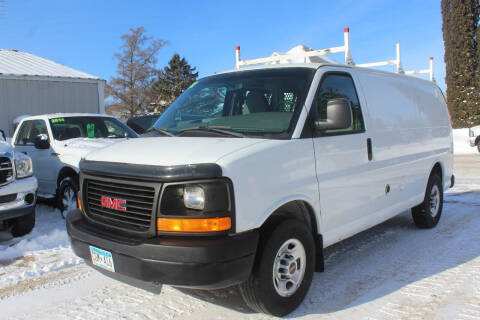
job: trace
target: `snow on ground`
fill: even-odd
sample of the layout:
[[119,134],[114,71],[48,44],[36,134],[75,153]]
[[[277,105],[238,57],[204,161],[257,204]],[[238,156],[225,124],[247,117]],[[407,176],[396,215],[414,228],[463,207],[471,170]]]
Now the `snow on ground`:
[[[456,186],[447,192],[441,221],[434,230],[420,230],[415,227],[407,211],[378,226],[325,249],[326,272],[315,274],[310,291],[301,307],[286,318],[320,319],[480,319],[480,216],[480,154],[455,156]],[[236,288],[213,291],[188,290],[164,286],[160,294],[154,294],[111,279],[85,265],[70,249],[64,221],[58,210],[41,203],[38,207],[36,226],[32,233],[22,238],[0,242],[0,318],[11,319],[231,319],[270,319],[270,317],[250,311],[243,302]],[[456,146],[463,141],[456,138]]]
[[469,129],[467,128],[464,128],[460,129],[454,129],[453,131],[454,149],[455,154],[477,154],[479,153],[476,147],[471,147],[469,143]]
[[71,250],[68,236],[65,226],[65,220],[62,219],[58,210],[46,205],[41,204],[37,206],[36,221],[36,226],[31,233],[23,237],[11,239],[0,243],[0,293],[3,288],[14,285],[20,282],[36,278],[49,273],[58,271],[84,262],[81,259],[75,256]]

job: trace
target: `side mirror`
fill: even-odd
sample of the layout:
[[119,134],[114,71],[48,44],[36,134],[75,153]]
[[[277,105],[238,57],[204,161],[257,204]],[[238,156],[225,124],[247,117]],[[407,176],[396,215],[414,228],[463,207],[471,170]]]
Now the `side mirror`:
[[44,134],[40,134],[36,136],[34,144],[36,149],[47,149],[51,146],[50,145],[48,138],[48,135]]
[[328,101],[327,106],[327,119],[325,120],[315,122],[315,129],[319,131],[326,130],[345,129],[349,128],[352,124],[352,109],[350,103],[346,99],[340,98],[336,98]]
[[0,139],[3,139],[3,141],[6,141],[6,137],[5,133],[1,128],[0,130]]

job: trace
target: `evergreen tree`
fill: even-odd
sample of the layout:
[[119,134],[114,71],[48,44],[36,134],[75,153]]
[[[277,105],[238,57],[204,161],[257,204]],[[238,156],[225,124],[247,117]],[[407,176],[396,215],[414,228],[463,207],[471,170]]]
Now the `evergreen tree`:
[[480,123],[479,92],[480,88],[479,65],[479,60],[480,54],[477,48],[477,41],[479,14],[479,0],[442,0],[441,4],[442,10],[442,17],[443,23],[442,28],[445,47],[445,52],[447,95],[447,102],[454,127],[468,127]]
[[158,79],[153,87],[153,95],[155,98],[157,106],[164,108],[170,104],[197,80],[198,74],[195,67],[192,68],[188,63],[185,58],[180,58],[180,54],[174,54],[166,67],[159,72]]

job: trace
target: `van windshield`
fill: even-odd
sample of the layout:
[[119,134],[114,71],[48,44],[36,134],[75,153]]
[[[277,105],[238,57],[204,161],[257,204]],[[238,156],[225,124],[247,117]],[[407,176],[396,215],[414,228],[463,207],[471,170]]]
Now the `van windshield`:
[[105,117],[83,116],[77,117],[61,117],[49,119],[54,139],[62,141],[70,139],[79,138],[116,138],[137,137],[138,135],[131,129],[115,118]]
[[309,87],[315,72],[314,68],[285,68],[276,69],[245,71],[235,72],[211,76],[200,80],[187,89],[162,115],[153,126],[179,135],[192,134],[195,129],[207,129],[203,133],[199,130],[195,134],[207,134],[208,128],[226,130],[239,134],[227,135],[232,137],[241,136],[251,136],[282,139],[288,139],[292,134],[301,109],[304,104]]

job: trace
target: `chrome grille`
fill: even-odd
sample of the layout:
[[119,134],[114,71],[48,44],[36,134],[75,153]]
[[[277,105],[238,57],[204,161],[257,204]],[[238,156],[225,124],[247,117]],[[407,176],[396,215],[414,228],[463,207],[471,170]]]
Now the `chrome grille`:
[[12,180],[13,180],[13,172],[12,161],[7,157],[0,157],[0,185],[2,185],[8,183]]
[[[148,231],[152,223],[155,195],[155,191],[154,187],[134,185],[122,182],[84,179],[84,193],[83,200],[86,205],[86,213],[89,218],[100,222],[104,224],[115,226],[134,231]],[[109,207],[102,206],[101,197],[106,197],[113,200],[121,199],[126,201],[125,210],[120,210]]]

